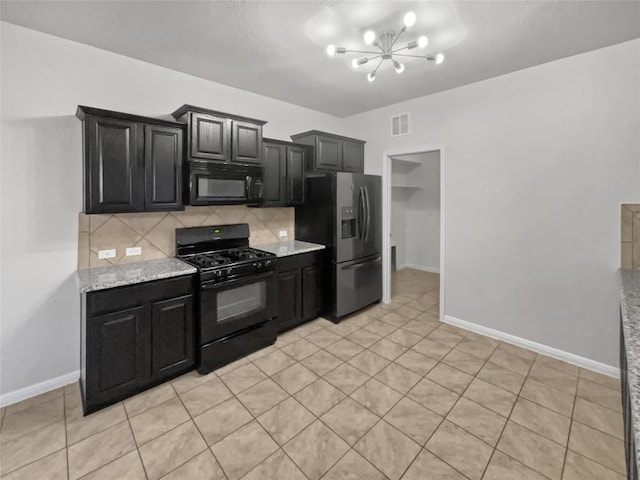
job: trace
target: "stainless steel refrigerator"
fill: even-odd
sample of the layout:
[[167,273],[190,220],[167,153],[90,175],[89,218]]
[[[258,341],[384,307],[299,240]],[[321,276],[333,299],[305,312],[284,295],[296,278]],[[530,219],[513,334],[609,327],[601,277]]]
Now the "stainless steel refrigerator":
[[337,172],[326,176],[306,178],[305,204],[295,208],[295,238],[300,240],[323,244],[327,247],[323,267],[322,292],[323,316],[337,322],[345,316],[381,300],[382,294],[382,199],[381,176]]

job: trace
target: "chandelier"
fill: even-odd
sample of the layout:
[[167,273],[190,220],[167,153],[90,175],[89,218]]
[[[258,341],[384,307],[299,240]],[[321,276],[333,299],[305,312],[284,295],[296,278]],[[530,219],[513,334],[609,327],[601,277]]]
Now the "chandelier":
[[406,30],[414,25],[416,21],[416,16],[414,12],[408,12],[404,15],[403,24],[398,34],[391,30],[382,31],[378,37],[371,29],[364,34],[364,40],[365,44],[377,47],[379,51],[353,50],[333,45],[329,45],[326,50],[329,56],[333,56],[337,54],[354,53],[367,55],[352,60],[352,67],[356,69],[368,63],[379,59],[377,66],[367,76],[368,82],[373,82],[376,77],[376,73],[385,60],[391,61],[397,73],[400,74],[405,70],[405,66],[395,57],[408,58],[420,58],[440,64],[444,61],[444,53],[439,53],[432,55],[417,55],[405,53],[408,51],[417,48],[425,48],[428,44],[428,38],[424,35],[402,47],[396,47],[396,43],[400,37]]

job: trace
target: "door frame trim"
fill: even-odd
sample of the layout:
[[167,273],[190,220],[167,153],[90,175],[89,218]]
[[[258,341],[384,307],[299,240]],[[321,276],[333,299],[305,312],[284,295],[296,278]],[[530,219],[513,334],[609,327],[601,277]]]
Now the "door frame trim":
[[382,228],[383,294],[382,299],[384,303],[389,303],[391,299],[391,243],[390,239],[391,229],[391,157],[438,151],[440,155],[440,279],[439,319],[445,318],[445,289],[446,285],[445,276],[445,240],[446,198],[445,194],[446,172],[445,149],[444,145],[408,147],[394,151],[383,151],[382,168],[382,199],[383,209]]

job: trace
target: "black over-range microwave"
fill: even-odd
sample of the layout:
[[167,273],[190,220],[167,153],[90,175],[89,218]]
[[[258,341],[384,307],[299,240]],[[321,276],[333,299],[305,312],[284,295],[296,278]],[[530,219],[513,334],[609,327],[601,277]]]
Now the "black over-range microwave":
[[188,194],[188,204],[193,205],[244,204],[258,204],[262,202],[264,197],[264,171],[263,167],[250,166],[228,165],[194,162],[188,163],[188,183],[185,189]]

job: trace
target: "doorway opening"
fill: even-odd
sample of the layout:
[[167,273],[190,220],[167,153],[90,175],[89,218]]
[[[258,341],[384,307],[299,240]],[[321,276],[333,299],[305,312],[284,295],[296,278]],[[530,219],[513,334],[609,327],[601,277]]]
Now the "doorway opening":
[[428,148],[409,152],[385,153],[383,163],[383,299],[385,303],[396,299],[410,305],[412,301],[420,310],[440,319],[444,316],[444,153],[442,148]]

